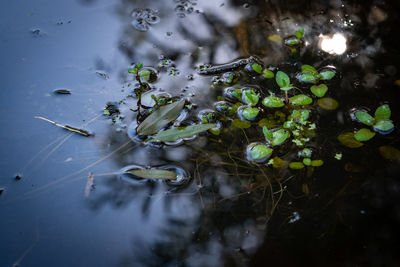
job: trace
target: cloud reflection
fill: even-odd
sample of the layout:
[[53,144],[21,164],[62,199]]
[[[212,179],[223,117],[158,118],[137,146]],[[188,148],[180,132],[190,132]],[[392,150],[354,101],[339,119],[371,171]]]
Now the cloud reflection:
[[320,35],[320,38],[319,45],[322,50],[330,54],[334,54],[339,55],[343,54],[347,49],[347,43],[346,45],[347,40],[344,35],[336,33],[337,34],[331,35]]

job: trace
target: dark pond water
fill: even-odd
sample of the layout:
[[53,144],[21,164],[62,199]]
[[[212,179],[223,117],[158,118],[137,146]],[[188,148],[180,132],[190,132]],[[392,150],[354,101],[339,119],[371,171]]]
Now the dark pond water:
[[[400,266],[399,248],[400,198],[400,166],[398,156],[390,159],[379,151],[384,146],[400,149],[399,131],[400,63],[400,4],[396,1],[322,1],[151,0],[145,1],[123,0],[40,0],[34,1],[14,0],[3,4],[0,10],[0,67],[2,119],[0,177],[0,266]],[[159,69],[159,78],[142,97],[142,104],[151,105],[151,94],[185,98],[197,107],[182,114],[178,120],[195,122],[198,111],[214,108],[214,104],[227,85],[212,85],[213,75],[198,75],[197,67],[203,64],[221,64],[256,55],[264,66],[289,72],[293,81],[302,64],[336,69],[336,77],[328,82],[328,96],[340,102],[336,110],[328,110],[311,105],[312,118],[317,124],[316,135],[309,145],[325,165],[294,170],[251,163],[246,159],[246,145],[263,140],[261,130],[228,128],[219,135],[201,134],[193,139],[164,146],[144,144],[135,134],[137,114],[136,81],[127,71],[136,62]],[[388,135],[379,134],[359,148],[348,148],[336,140],[339,134],[364,127],[350,118],[353,108],[369,110],[371,114],[381,104],[389,104],[395,129]],[[122,172],[135,166],[167,169],[187,178],[177,184],[160,180],[136,180]],[[280,93],[274,80],[258,79],[255,75],[238,72],[244,78],[239,83]],[[302,48],[293,55],[280,39],[294,34],[300,27],[305,29]],[[83,137],[39,119],[35,115],[96,133],[94,137]],[[275,150],[276,156],[295,161],[298,149],[287,143]],[[107,103],[115,103],[120,109],[119,117],[102,115]],[[308,86],[295,81],[296,91],[309,93]],[[57,89],[68,89],[72,94],[54,94]],[[342,153],[342,160],[335,159],[336,153]]]

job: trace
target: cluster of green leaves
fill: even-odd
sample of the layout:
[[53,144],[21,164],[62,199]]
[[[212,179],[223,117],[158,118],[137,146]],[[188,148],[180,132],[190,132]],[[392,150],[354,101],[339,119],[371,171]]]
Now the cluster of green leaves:
[[302,65],[301,69],[300,80],[300,81],[308,83],[314,83],[314,84],[310,89],[312,93],[316,96],[320,98],[324,96],[328,90],[328,88],[326,84],[317,84],[321,81],[325,81],[330,80],[335,76],[335,72],[331,70],[323,70],[323,71],[319,73],[313,66],[309,65]]
[[[361,110],[356,111],[354,114],[358,121],[368,126],[371,126],[377,132],[383,133],[387,133],[393,130],[394,128],[393,122],[390,120],[391,112],[390,107],[386,104],[385,104],[378,107],[375,112],[375,113],[373,118],[368,112]],[[375,136],[375,133],[371,131],[367,128],[362,128],[355,133],[354,138],[359,141],[367,141],[371,139]]]
[[150,79],[151,72],[149,69],[143,68],[143,63],[139,62],[140,63],[135,64],[133,68],[129,68],[128,71],[128,73],[134,74],[145,82],[149,81]]

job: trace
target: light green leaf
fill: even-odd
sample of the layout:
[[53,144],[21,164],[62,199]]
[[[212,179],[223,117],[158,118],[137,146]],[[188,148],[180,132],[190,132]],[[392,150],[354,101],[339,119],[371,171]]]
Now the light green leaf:
[[316,96],[320,98],[324,96],[326,93],[328,89],[328,88],[325,84],[321,84],[319,85],[315,85],[311,86],[311,89],[310,87],[312,93]]
[[339,104],[335,99],[327,97],[319,99],[318,99],[317,103],[319,107],[320,107],[327,110],[336,110],[339,105]]
[[272,154],[273,150],[265,145],[259,144],[260,145],[255,145],[255,146],[251,148],[251,152],[250,152],[252,160],[261,160],[267,158]]
[[284,129],[280,129],[278,130],[273,132],[272,135],[272,146],[276,146],[281,144],[287,140],[287,137],[288,139],[290,135],[289,131],[288,131]]
[[262,73],[262,66],[256,63],[254,64],[251,65],[251,66],[254,71],[260,74]]
[[300,39],[304,36],[304,28],[301,28],[295,32],[295,36]]
[[386,120],[390,119],[391,113],[391,111],[388,105],[386,104],[384,105],[382,105],[376,109],[375,114],[375,121]]
[[375,120],[374,119],[371,115],[364,111],[356,111],[354,115],[360,122],[365,124],[366,125],[371,126],[373,125]]
[[263,126],[262,131],[263,129],[263,133],[266,138],[269,142],[271,142],[273,137],[272,136],[271,130],[270,132],[266,126]]
[[373,125],[374,129],[385,132],[388,131],[392,130],[394,127],[394,126],[391,120],[380,120],[375,124]]
[[312,99],[309,97],[303,94],[299,94],[301,95],[292,96],[294,97],[289,98],[289,102],[294,105],[308,105],[312,103]]
[[289,164],[289,168],[296,170],[304,168],[304,164],[301,162],[292,162]]
[[131,169],[124,172],[138,177],[146,179],[163,179],[176,180],[177,178],[177,174],[171,171],[158,169]]
[[264,69],[263,72],[263,74],[262,74],[264,78],[271,79],[269,78],[274,78],[274,76],[275,76],[273,72],[267,69]]
[[332,79],[335,75],[335,72],[327,70],[326,71],[322,71],[319,75],[320,75],[320,79],[323,80],[328,80]]
[[318,75],[318,72],[313,66],[305,64],[306,65],[302,65],[301,69],[302,73],[309,73],[313,75],[314,76]]
[[285,73],[281,71],[278,71],[276,74],[276,81],[279,87],[283,88],[284,87],[288,87],[290,84],[290,80],[289,76]]
[[284,41],[285,45],[290,46],[294,46],[299,44],[300,42],[299,38],[295,37],[297,36],[291,36],[293,37],[286,38]]
[[343,133],[338,136],[338,140],[344,145],[350,148],[357,148],[363,146],[364,144],[358,141],[354,138],[354,134],[351,132],[346,132],[344,133]]
[[178,117],[180,113],[184,106],[185,100],[181,100],[176,102],[163,106],[156,110],[152,113],[138,126],[137,131],[138,135],[150,135],[156,133]]
[[139,76],[141,77],[146,81],[148,81],[150,78],[151,73],[150,70],[146,69],[144,69],[139,72]]
[[148,141],[151,142],[157,142],[155,141],[168,142],[175,141],[180,139],[190,137],[199,133],[209,130],[209,129],[217,127],[217,125],[215,124],[199,124],[197,125],[193,125],[185,127],[179,127],[173,128],[160,132],[150,140]]
[[303,160],[303,164],[307,166],[310,166],[312,161],[311,160],[310,158],[304,158]]
[[316,167],[322,166],[324,162],[321,160],[312,160],[311,162],[311,166]]
[[258,103],[259,99],[259,95],[254,92],[254,90],[250,89],[246,89],[248,90],[244,90],[242,94],[242,100],[243,102],[252,106],[254,106]]
[[237,128],[242,129],[250,128],[251,127],[251,123],[249,121],[241,120],[237,118],[232,121],[232,125]]
[[302,73],[300,76],[300,80],[303,82],[307,83],[311,83],[315,82],[316,79],[314,75],[310,73]]
[[284,103],[281,98],[280,98],[276,96],[271,96],[267,97],[262,100],[262,104],[267,107],[276,108],[283,107],[284,105]]
[[354,138],[359,141],[367,141],[371,139],[375,136],[375,133],[366,128],[361,128],[355,135],[354,133]]
[[242,110],[242,114],[244,118],[248,120],[252,120],[257,116],[259,112],[258,108],[246,108]]
[[312,153],[311,149],[307,148],[304,148],[301,153],[303,157],[309,157],[307,158],[311,157]]

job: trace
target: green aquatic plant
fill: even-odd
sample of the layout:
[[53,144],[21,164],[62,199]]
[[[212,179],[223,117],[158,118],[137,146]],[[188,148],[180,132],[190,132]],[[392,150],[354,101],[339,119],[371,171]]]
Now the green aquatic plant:
[[288,91],[294,88],[294,86],[290,83],[290,79],[288,75],[284,72],[280,71],[278,71],[275,78],[276,82],[282,91],[283,90],[285,93],[285,97],[287,103],[288,101]]

